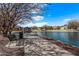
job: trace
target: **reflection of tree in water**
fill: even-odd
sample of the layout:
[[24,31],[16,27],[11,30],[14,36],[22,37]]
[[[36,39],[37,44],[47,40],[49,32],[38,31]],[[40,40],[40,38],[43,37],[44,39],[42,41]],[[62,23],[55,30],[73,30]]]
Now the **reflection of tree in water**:
[[62,41],[60,40],[61,38],[61,33],[59,32],[52,32],[52,38],[58,41]]
[[47,29],[47,25],[45,25],[43,26],[44,30],[44,34],[47,38],[48,36]]
[[78,42],[79,44],[79,33],[77,32],[71,32],[73,33],[68,33],[68,37],[69,43],[70,44],[78,45],[79,47]]
[[46,35],[44,36],[48,36],[48,34],[46,30],[44,34]]

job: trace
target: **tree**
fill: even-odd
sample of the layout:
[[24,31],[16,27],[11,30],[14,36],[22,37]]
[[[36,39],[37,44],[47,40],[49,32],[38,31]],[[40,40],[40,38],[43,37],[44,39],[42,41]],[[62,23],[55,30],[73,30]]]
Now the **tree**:
[[32,28],[33,30],[37,30],[39,28],[37,26],[33,26]]
[[79,26],[79,21],[75,20],[71,21],[69,21],[68,24],[68,29],[77,29]]
[[32,16],[33,16],[32,12],[34,11],[39,12],[36,14],[40,14],[39,11],[40,13],[41,9],[39,5],[41,4],[25,3],[27,4],[23,3],[0,3],[0,29],[5,37],[6,36],[9,34],[10,35],[12,31],[12,30],[16,25],[20,23],[24,23],[26,21],[27,22],[31,22],[32,20]]
[[58,31],[61,27],[60,26],[56,26],[56,28]]
[[43,27],[45,31],[47,30],[48,26],[49,25],[44,25]]
[[53,27],[52,26],[48,26],[48,30],[53,30]]
[[43,29],[48,30],[53,30],[53,27],[52,26],[45,25],[41,28]]

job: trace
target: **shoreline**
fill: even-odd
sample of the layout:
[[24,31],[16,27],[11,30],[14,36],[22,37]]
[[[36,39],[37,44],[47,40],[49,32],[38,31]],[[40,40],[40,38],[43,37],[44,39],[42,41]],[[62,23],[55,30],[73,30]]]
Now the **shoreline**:
[[26,37],[27,33],[26,32],[25,39],[23,40],[24,39],[19,40],[18,39],[16,43],[15,41],[9,43],[7,46],[10,47],[14,47],[20,45],[18,46],[23,46],[24,48],[24,56],[74,56],[74,54],[71,54],[73,53],[66,51],[68,50],[63,49],[55,44],[52,43],[45,39],[38,36],[37,33],[28,33],[28,37],[27,35]]
[[63,42],[59,42],[53,39],[46,38],[46,40],[47,40],[52,43],[57,45],[70,52],[78,56],[79,56],[79,48],[71,46],[72,45],[64,44]]
[[38,30],[34,30],[31,32],[79,32],[79,31],[75,30],[48,30],[44,31]]
[[65,44],[62,42],[57,41],[53,39],[48,38],[44,36],[40,35],[40,33],[38,33],[38,37],[39,35],[40,37],[45,39],[49,41],[47,42],[50,42],[57,45],[58,46],[74,54],[78,56],[79,56],[79,48],[71,46],[72,45]]

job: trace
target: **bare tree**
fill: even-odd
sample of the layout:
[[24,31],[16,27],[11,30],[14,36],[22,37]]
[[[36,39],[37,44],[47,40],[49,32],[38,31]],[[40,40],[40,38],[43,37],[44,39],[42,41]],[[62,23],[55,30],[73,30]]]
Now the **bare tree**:
[[79,21],[77,20],[71,20],[73,21],[69,21],[68,24],[68,28],[71,29],[77,29],[79,26]]
[[[41,4],[26,3],[0,3],[0,29],[5,37],[6,36],[8,35],[6,34],[11,34],[12,29],[19,23],[23,23],[23,21],[25,22],[25,21],[29,22],[33,20],[32,19],[31,17],[33,16],[33,14],[32,12],[34,12],[32,11],[39,12],[35,14],[40,14],[41,9],[39,5]],[[26,19],[26,20],[22,20],[25,19]]]

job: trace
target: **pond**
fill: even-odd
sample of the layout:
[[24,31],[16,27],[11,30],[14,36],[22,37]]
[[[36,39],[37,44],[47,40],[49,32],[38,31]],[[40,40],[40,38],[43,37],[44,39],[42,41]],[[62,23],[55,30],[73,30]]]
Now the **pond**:
[[42,34],[46,36],[51,39],[53,39],[57,41],[63,42],[64,44],[68,44],[74,46],[74,47],[78,47],[79,49],[79,32],[43,32]]

